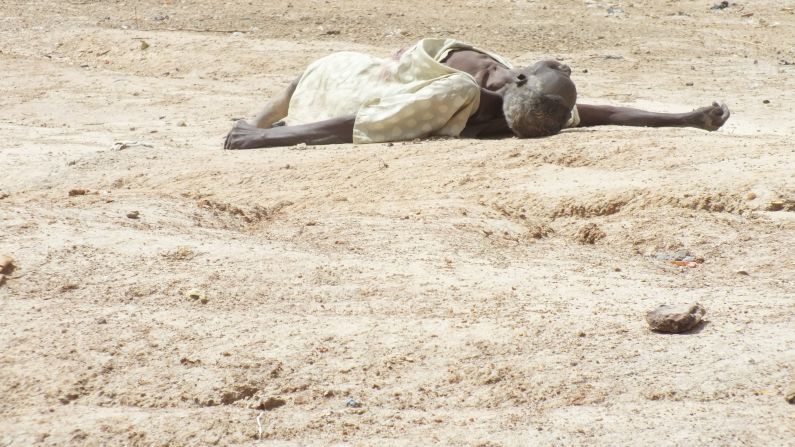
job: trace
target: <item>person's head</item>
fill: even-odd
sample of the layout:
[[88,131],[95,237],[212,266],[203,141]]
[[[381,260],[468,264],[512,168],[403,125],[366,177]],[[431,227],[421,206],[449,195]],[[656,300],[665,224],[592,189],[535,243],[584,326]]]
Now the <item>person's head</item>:
[[503,110],[508,126],[519,138],[531,138],[557,134],[566,123],[576,102],[576,87],[569,77],[571,72],[569,67],[557,61],[551,60],[544,60],[516,72],[515,81],[506,85],[503,94]]

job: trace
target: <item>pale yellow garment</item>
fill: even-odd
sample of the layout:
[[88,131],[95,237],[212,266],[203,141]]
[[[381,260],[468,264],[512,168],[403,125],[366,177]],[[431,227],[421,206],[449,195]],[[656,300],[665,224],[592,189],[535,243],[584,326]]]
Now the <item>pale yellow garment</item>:
[[473,50],[486,54],[511,69],[511,64],[499,56],[452,39],[423,39],[409,49],[390,58],[379,58],[356,52],[334,53],[311,64],[303,74],[290,101],[289,114],[284,121],[289,125],[309,123],[344,116],[356,115],[353,133],[353,143],[366,143],[408,140],[430,136],[459,136],[469,118],[479,107],[480,88],[473,76],[440,63],[453,50]]

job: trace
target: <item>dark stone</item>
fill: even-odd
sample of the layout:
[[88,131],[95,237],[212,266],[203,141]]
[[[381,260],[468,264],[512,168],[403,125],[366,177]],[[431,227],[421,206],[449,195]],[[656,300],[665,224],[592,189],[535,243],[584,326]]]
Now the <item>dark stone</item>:
[[729,1],[721,1],[721,2],[714,5],[709,9],[713,10],[722,10],[728,8],[730,5]]
[[256,406],[256,409],[261,410],[271,410],[282,406],[286,404],[286,402],[284,399],[273,397],[269,397],[266,399],[264,399],[259,402],[259,405]]
[[360,408],[363,406],[360,402],[353,398],[350,398],[346,401],[345,406],[351,408]]
[[700,323],[705,313],[704,307],[697,303],[685,305],[663,305],[646,314],[646,320],[650,327],[653,331],[669,333],[678,333],[685,332],[694,328]]

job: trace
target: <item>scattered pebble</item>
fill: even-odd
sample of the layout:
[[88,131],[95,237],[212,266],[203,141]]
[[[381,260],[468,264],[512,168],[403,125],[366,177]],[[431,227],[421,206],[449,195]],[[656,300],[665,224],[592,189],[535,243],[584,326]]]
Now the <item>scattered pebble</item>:
[[698,265],[699,264],[694,261],[682,261],[674,260],[676,261],[671,261],[672,264],[681,267],[687,267],[694,268],[698,266]]
[[646,320],[652,330],[657,332],[674,333],[682,333],[694,328],[701,322],[705,312],[704,307],[697,303],[683,305],[662,305],[646,314]]
[[358,408],[362,407],[362,404],[354,398],[350,398],[346,401],[345,406],[351,408]]
[[71,196],[76,196],[85,195],[88,191],[84,189],[72,189],[68,191],[68,195]]
[[176,127],[187,127],[187,125],[185,121],[178,121],[176,125],[178,126]]
[[137,211],[131,211],[127,213],[126,216],[127,217],[131,219],[137,219],[140,217],[140,213]]
[[180,364],[186,366],[193,366],[202,364],[200,359],[190,359],[186,357],[184,357],[180,359]]
[[140,48],[141,50],[145,50],[151,46],[144,40],[141,40],[140,44]]
[[795,389],[785,396],[787,397],[785,398],[788,403],[791,404],[795,405]]
[[107,320],[104,318],[98,318],[96,321],[96,323],[101,325],[103,324],[107,324]]
[[770,100],[766,99],[762,101],[764,105],[765,104],[769,104],[770,102]]
[[16,267],[14,264],[13,258],[7,255],[0,255],[0,285],[2,285],[13,271]]
[[661,261],[667,261],[677,266],[693,268],[704,262],[703,258],[694,256],[687,250],[683,249],[675,252],[660,252],[655,255],[655,259]]
[[710,9],[713,10],[722,10],[728,8],[730,5],[728,1],[725,0],[713,5]]
[[73,393],[69,393],[59,398],[60,403],[64,404],[65,405],[79,398],[79,394]]
[[191,289],[185,292],[186,297],[194,300],[205,299],[205,296],[200,290],[196,289]]
[[271,410],[285,405],[286,401],[283,399],[271,396],[266,399],[261,400],[254,408],[260,410]]
[[15,268],[14,262],[13,258],[8,255],[0,255],[0,273],[5,274],[10,274]]
[[784,207],[784,202],[779,200],[774,200],[776,201],[772,201],[768,204],[767,209],[769,211],[780,211],[785,208]]
[[749,272],[745,270],[739,270],[736,272],[738,275],[745,276],[750,276]]

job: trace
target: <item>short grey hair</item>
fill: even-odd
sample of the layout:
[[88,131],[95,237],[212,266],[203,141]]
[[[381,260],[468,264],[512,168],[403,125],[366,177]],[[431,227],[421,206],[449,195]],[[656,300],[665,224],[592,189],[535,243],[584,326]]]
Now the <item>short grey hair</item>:
[[514,134],[520,138],[534,138],[557,134],[563,127],[569,119],[571,111],[566,105],[562,97],[558,95],[543,94],[526,83],[512,83],[507,86],[503,96],[503,111],[507,124]]

